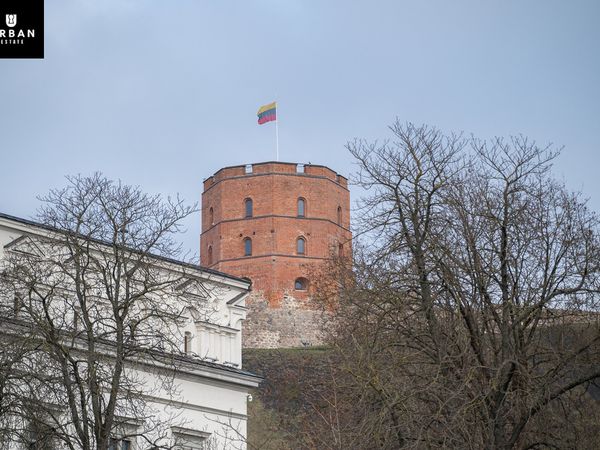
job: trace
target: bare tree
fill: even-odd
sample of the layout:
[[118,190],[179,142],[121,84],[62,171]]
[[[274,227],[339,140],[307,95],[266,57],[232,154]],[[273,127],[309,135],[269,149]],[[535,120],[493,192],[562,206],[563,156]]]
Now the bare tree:
[[347,384],[340,392],[351,392],[355,412],[346,416],[346,448],[520,448],[563,447],[593,448],[583,431],[585,420],[576,412],[586,408],[597,417],[598,407],[589,386],[600,376],[599,285],[600,266],[597,216],[587,208],[584,200],[550,177],[550,166],[557,153],[551,146],[541,147],[523,136],[485,141],[454,135],[446,136],[436,129],[397,123],[391,127],[394,139],[378,145],[356,140],[347,146],[360,167],[355,182],[366,191],[358,224],[362,245],[356,248],[353,275],[343,275],[334,342],[343,372],[351,378],[336,377]]
[[[7,365],[1,374],[20,373],[20,383],[11,383],[16,401],[4,418],[21,418],[21,439],[35,434],[34,441],[39,438],[40,430],[51,430],[51,439],[73,449],[108,449],[112,438],[144,438],[150,446],[162,447],[162,426],[147,405],[146,396],[174,388],[171,384],[173,356],[181,351],[178,329],[188,305],[179,288],[183,282],[190,282],[180,264],[174,271],[172,258],[181,257],[181,249],[174,237],[181,229],[180,221],[196,210],[180,201],[144,194],[137,188],[111,181],[99,174],[89,177],[69,177],[67,188],[51,191],[45,197],[37,219],[47,233],[23,236],[10,244],[2,268],[2,297],[12,308],[3,308],[3,338],[27,344],[25,350],[18,353],[6,351]],[[161,383],[148,387],[147,372],[154,369]],[[143,424],[142,429],[130,427],[132,420]]]

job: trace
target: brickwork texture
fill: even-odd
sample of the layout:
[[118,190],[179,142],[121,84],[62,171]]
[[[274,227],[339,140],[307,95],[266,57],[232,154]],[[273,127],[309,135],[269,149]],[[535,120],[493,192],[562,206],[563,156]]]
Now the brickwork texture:
[[350,254],[351,248],[350,213],[350,199],[346,178],[323,166],[276,162],[268,162],[223,168],[204,181],[202,204],[201,265],[252,280],[253,295],[248,303],[250,310],[244,330],[244,347],[270,348],[315,345],[320,343],[318,328],[320,313],[310,301],[311,284],[310,273],[334,253]]

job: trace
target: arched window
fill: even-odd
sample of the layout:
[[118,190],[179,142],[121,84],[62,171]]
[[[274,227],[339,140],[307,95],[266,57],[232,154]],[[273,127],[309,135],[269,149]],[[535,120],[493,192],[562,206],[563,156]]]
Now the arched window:
[[297,246],[296,250],[297,254],[302,255],[304,255],[306,250],[306,242],[304,238],[303,237],[299,237],[297,240]]
[[214,223],[214,212],[212,207],[210,207],[209,212],[209,221],[210,225],[213,225]]
[[253,203],[252,199],[248,198],[247,197],[244,201],[245,207],[245,216],[246,218],[254,216],[253,215]]
[[337,223],[340,225],[342,225],[342,210],[341,206],[338,206],[337,211]]
[[208,255],[207,262],[209,266],[212,265],[213,261],[213,251],[212,246],[209,246],[208,249]]
[[294,287],[295,290],[307,290],[308,288],[308,281],[306,278],[300,277],[295,280]]
[[305,210],[306,202],[304,198],[298,198],[297,203],[297,216],[300,217],[305,217]]
[[184,335],[184,353],[186,354],[190,354],[192,350],[191,348],[192,340],[192,334],[189,332],[185,332]]
[[252,254],[252,242],[251,238],[248,238],[248,237],[244,239],[244,256],[251,256]]

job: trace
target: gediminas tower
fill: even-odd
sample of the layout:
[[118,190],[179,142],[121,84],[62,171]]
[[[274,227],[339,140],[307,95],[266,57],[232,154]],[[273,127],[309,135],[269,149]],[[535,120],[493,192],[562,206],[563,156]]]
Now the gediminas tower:
[[319,344],[318,313],[309,301],[313,270],[334,254],[351,253],[350,198],[346,178],[326,167],[319,165],[276,162],[265,162],[222,168],[203,182],[202,207],[201,264],[206,267],[251,279],[253,292],[248,304],[250,309],[244,332],[245,347],[287,347]]

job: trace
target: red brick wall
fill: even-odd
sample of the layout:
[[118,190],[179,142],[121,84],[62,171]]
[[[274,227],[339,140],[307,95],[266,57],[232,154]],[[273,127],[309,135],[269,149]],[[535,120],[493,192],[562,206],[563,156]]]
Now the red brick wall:
[[[235,275],[249,277],[253,282],[253,290],[262,292],[272,306],[278,306],[286,292],[297,298],[306,298],[306,292],[294,290],[294,281],[299,277],[308,277],[311,265],[320,263],[342,244],[345,252],[350,252],[350,202],[347,180],[327,167],[314,165],[305,165],[303,173],[297,173],[297,164],[289,163],[270,162],[252,165],[252,173],[246,173],[245,165],[221,169],[205,181],[202,202],[201,264]],[[306,240],[306,255],[296,255],[296,239],[301,236]],[[253,218],[245,218],[244,201],[247,197],[253,199]],[[297,201],[299,197],[305,198],[305,218],[297,218]],[[252,238],[252,256],[245,258],[243,241],[247,237]],[[342,211],[342,220],[338,225],[338,206]],[[210,223],[209,209],[213,207],[213,224]],[[208,247],[212,246],[212,263],[209,259]]]

